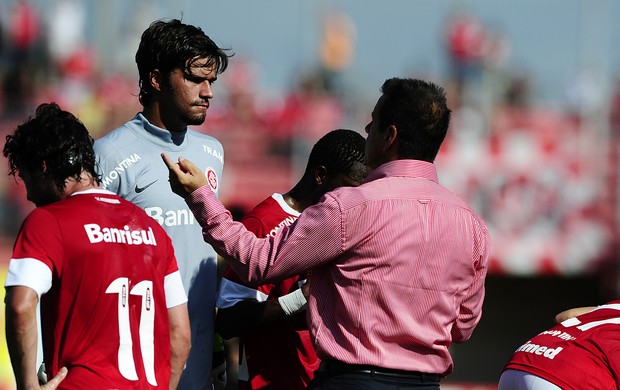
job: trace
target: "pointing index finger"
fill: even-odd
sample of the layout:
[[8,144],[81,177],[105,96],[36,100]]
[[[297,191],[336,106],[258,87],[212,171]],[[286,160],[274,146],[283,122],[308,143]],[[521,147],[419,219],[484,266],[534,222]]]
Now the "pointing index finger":
[[164,162],[168,168],[174,170],[176,163],[165,153],[161,153],[161,156]]

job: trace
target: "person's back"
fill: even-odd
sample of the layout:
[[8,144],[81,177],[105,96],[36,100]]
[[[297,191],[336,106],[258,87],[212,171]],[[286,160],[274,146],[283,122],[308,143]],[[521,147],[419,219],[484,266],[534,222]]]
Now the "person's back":
[[67,389],[104,388],[134,388],[139,389],[167,387],[170,375],[170,341],[164,280],[177,269],[170,240],[158,224],[136,206],[107,191],[90,190],[36,209],[25,220],[20,237],[16,242],[13,258],[34,258],[43,260],[52,270],[52,288],[42,296],[41,315],[43,323],[44,357],[49,372],[55,373],[64,365],[70,369],[61,387]]
[[[472,286],[472,279],[479,271],[471,260],[484,254],[474,252],[483,248],[485,225],[457,195],[439,185],[430,163],[400,160],[396,163],[387,163],[369,174],[362,186],[340,188],[326,195],[320,215],[309,207],[300,218],[332,219],[334,223],[325,224],[324,234],[350,238],[342,242],[343,248],[321,246],[321,252],[338,254],[328,266],[313,269],[312,299],[308,299],[312,334],[316,335],[316,347],[323,358],[336,359],[341,356],[351,359],[350,345],[355,345],[357,363],[407,370],[413,359],[417,371],[442,374],[452,371],[452,360],[449,353],[450,343],[466,341],[479,319],[481,298],[469,294],[482,294],[479,280]],[[327,309],[330,314],[330,321],[341,325],[332,328],[329,337],[321,337]],[[460,306],[470,300],[475,304],[468,308],[477,315],[460,317]],[[445,323],[456,323],[451,332],[444,327]],[[318,306],[318,302],[330,302],[329,308]],[[328,217],[332,210],[334,217]]]
[[589,312],[566,320],[559,324],[538,334],[517,348],[505,366],[498,385],[500,390],[523,389],[528,390],[573,389],[620,389],[620,301],[616,300],[600,306]]
[[9,174],[20,178],[25,186],[28,199],[38,206],[25,219],[16,238],[6,280],[6,325],[7,341],[18,389],[37,389],[45,378],[37,377],[37,306],[40,301],[42,341],[48,388],[55,388],[62,380],[61,389],[112,388],[176,388],[189,352],[190,330],[185,293],[170,238],[159,224],[135,205],[100,187],[100,179],[95,170],[96,161],[92,138],[83,124],[72,114],[52,103],[40,105],[33,116],[7,136],[3,152],[9,163]]

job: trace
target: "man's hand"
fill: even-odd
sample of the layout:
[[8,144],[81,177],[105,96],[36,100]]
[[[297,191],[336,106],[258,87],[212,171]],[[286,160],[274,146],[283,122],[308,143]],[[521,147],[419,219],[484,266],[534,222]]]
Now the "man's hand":
[[47,384],[41,386],[41,390],[53,390],[57,388],[62,380],[64,380],[68,372],[67,368],[66,367],[62,367],[54,378],[47,382]]
[[187,197],[193,191],[209,183],[203,172],[190,161],[180,157],[178,163],[175,163],[165,152],[160,155],[167,166],[169,170],[169,180],[172,191],[183,198]]
[[308,298],[310,294],[310,277],[308,277],[306,282],[301,286],[301,289],[305,298],[308,299]]

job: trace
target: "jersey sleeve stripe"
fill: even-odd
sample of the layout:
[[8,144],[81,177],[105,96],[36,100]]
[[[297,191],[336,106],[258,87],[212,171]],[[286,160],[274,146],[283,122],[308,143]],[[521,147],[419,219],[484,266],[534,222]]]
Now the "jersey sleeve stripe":
[[226,308],[234,306],[237,303],[242,300],[255,300],[261,302],[267,301],[268,295],[256,289],[239,284],[225,278],[222,278],[216,303],[217,308]]
[[10,259],[7,277],[5,283],[5,287],[16,286],[24,286],[32,288],[37,294],[39,298],[51,288],[52,282],[52,271],[45,263],[33,258],[23,258],[19,259]]
[[171,308],[187,302],[188,301],[187,296],[184,289],[180,273],[178,270],[174,272],[165,276],[164,279],[164,286],[166,298],[166,307]]

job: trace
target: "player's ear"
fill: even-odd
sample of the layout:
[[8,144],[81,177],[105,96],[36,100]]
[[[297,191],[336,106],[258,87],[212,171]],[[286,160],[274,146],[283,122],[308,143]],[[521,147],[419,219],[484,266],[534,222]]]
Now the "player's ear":
[[325,184],[327,175],[327,167],[321,165],[314,168],[314,180],[316,185],[320,187],[321,186]]
[[162,77],[161,72],[157,69],[153,69],[153,70],[149,72],[149,81],[151,85],[152,88],[157,91],[161,91],[162,87]]

